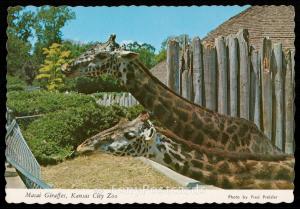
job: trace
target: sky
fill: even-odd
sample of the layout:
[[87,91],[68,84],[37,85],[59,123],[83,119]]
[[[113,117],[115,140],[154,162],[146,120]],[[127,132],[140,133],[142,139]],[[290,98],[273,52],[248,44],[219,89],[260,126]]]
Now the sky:
[[112,33],[117,34],[117,43],[127,43],[133,41],[150,44],[156,48],[156,53],[160,50],[162,42],[169,36],[184,34],[188,34],[192,38],[196,36],[203,38],[209,32],[225,21],[249,7],[250,6],[220,6],[166,7],[160,7],[132,6],[128,7],[125,6],[121,7],[71,7],[75,13],[76,19],[69,21],[62,29],[63,39],[71,39],[76,41],[85,42],[94,41],[105,42]]

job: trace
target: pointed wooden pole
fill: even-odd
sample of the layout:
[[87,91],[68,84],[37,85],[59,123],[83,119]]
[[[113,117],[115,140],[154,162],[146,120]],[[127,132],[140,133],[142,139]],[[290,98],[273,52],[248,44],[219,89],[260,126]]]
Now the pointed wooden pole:
[[272,138],[272,77],[271,64],[270,66],[271,60],[272,44],[270,39],[264,37],[263,41],[262,54],[261,52],[262,60],[261,64],[262,66],[261,77],[262,95],[261,99],[262,103],[262,120],[263,130],[267,137],[271,140]]
[[168,42],[167,53],[167,84],[169,88],[173,90],[177,93],[180,94],[180,85],[179,80],[180,76],[179,67],[179,43],[175,40],[171,40]]
[[229,35],[226,39],[227,46],[228,46],[229,66],[228,81],[229,89],[228,94],[229,110],[229,114],[232,116],[236,117],[238,112],[238,69],[239,65],[238,60],[238,43],[237,38],[233,35]]
[[290,50],[287,54],[286,59],[286,66],[285,85],[284,89],[285,95],[285,147],[285,153],[289,153],[290,154],[294,153],[294,109],[294,88],[293,67],[293,63],[292,59],[294,59]]
[[250,68],[249,49],[248,38],[249,36],[248,31],[244,29],[243,29],[238,32],[237,36],[239,45],[239,60],[240,64],[239,73],[239,117],[247,119],[249,119],[249,113],[250,107],[249,109],[250,101],[249,97],[250,93]]
[[273,67],[273,93],[274,91],[273,105],[274,109],[273,114],[273,121],[272,128],[273,132],[272,135],[272,139],[275,143],[276,146],[282,150],[283,148],[283,123],[284,119],[283,92],[283,57],[282,44],[280,43],[276,43],[278,44],[274,44],[273,48],[272,61],[271,60]]
[[217,88],[218,93],[217,100],[218,112],[222,114],[227,114],[228,106],[227,82],[228,68],[228,59],[226,46],[224,37],[219,37],[215,39],[216,50],[217,56],[217,77],[218,81],[217,85],[218,89]]
[[201,105],[203,105],[203,55],[201,41],[199,37],[195,37],[193,40],[192,44],[193,56],[193,78],[194,98],[194,103]]
[[206,46],[205,48],[204,46],[204,57],[203,61],[204,65],[204,83],[205,101],[204,103],[206,108],[211,109],[209,110],[217,111],[217,107],[216,103],[217,99],[217,92],[216,79],[217,81],[216,72],[217,68],[216,59],[216,51],[215,47],[210,46]]

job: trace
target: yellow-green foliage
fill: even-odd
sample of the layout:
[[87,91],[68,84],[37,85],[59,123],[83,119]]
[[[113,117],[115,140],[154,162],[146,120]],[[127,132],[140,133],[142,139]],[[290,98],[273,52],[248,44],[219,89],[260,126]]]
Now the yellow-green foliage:
[[39,70],[39,74],[36,77],[36,79],[40,80],[42,85],[47,89],[50,91],[55,90],[63,85],[64,79],[63,81],[64,76],[61,72],[61,66],[67,62],[70,55],[70,51],[63,51],[62,49],[62,45],[61,45],[57,43],[53,43],[47,50],[47,48],[43,48],[43,52],[46,56],[44,63]]

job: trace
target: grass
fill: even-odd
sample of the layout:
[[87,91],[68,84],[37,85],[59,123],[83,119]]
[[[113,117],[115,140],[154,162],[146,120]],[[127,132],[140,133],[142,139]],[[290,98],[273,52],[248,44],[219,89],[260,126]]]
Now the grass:
[[59,164],[50,166],[42,167],[42,176],[43,180],[55,188],[68,189],[97,189],[126,188],[139,189],[147,187],[150,188],[179,188],[181,186],[172,180],[159,173],[151,167],[145,164],[137,158],[127,157],[119,157],[107,154],[99,153],[87,156],[80,156],[74,159],[65,161]]

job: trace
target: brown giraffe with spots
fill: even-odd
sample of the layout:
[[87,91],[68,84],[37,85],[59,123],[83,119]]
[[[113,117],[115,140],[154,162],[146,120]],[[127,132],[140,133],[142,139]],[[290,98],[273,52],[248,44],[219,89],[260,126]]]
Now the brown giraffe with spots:
[[244,156],[250,155],[255,156],[268,155],[273,157],[279,155],[283,155],[281,151],[272,145],[271,141],[259,130],[255,124],[248,120],[222,115],[195,104],[185,99],[171,90],[150,73],[148,69],[137,59],[138,54],[124,50],[115,43],[115,38],[114,34],[106,44],[98,44],[74,60],[63,66],[63,71],[68,77],[87,76],[96,77],[105,74],[111,74],[147,109],[154,118],[161,122],[161,124],[179,137],[187,140],[195,146],[200,146],[206,149],[213,150],[217,152],[238,153],[243,153]]
[[260,154],[272,154],[281,153],[281,151],[272,145],[270,140],[259,130],[255,124],[250,121],[240,118],[236,118],[224,115],[218,113],[197,105],[185,99],[171,90],[150,73],[148,69],[137,59],[137,54],[132,52],[123,50],[116,47],[114,34],[106,44],[98,44],[68,64],[63,67],[63,71],[68,77],[81,76],[87,76],[96,77],[105,73],[113,75],[157,120],[161,122],[164,127],[170,130],[180,137],[187,139],[193,143],[220,150]]
[[279,154],[274,156],[263,154],[257,155],[246,153],[221,151],[194,144],[177,136],[172,132],[152,125],[147,114],[142,114],[133,121],[122,120],[115,126],[85,140],[82,144],[77,147],[77,151],[80,155],[99,151],[119,156],[130,156],[137,157],[142,156],[150,159],[160,164],[164,165],[177,172],[200,181],[206,184],[209,184],[226,189],[292,189],[294,176],[294,161],[291,155]]

